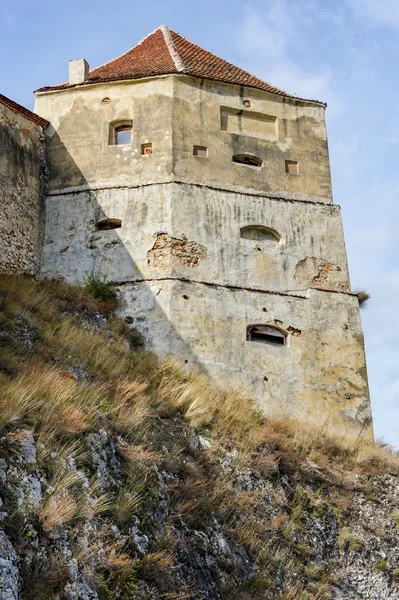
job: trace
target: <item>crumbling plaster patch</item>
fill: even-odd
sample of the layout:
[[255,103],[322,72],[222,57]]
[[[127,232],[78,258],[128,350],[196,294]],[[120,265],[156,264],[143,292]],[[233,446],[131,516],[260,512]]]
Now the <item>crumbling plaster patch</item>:
[[341,267],[320,257],[309,256],[299,261],[296,266],[294,276],[296,281],[304,287],[310,287],[335,290],[344,292],[349,291],[349,286],[347,280],[343,275]]
[[204,246],[194,241],[189,241],[184,237],[180,238],[175,238],[165,233],[158,233],[154,244],[147,254],[148,267],[160,268],[166,270],[176,266],[180,266],[188,268],[194,268],[198,266],[199,262],[207,257],[207,248]]

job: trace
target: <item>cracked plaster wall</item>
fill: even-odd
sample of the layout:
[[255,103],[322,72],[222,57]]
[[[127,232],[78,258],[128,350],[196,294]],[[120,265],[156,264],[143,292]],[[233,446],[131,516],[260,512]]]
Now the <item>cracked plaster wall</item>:
[[[121,316],[143,333],[148,346],[162,356],[171,354],[188,366],[205,370],[220,386],[242,390],[255,397],[266,412],[289,412],[303,418],[332,419],[339,425],[358,429],[370,410],[363,343],[357,298],[346,293],[351,289],[339,206],[331,205],[331,187],[323,107],[244,88],[178,76],[170,76],[138,82],[89,86],[37,95],[35,111],[52,122],[48,143],[51,177],[47,209],[43,275],[81,283],[90,271],[100,272],[120,287]],[[237,112],[248,98],[255,112],[277,118],[275,140],[222,131],[221,110],[226,106]],[[246,327],[250,324],[275,324],[289,332],[289,347],[275,347],[246,341]],[[133,119],[133,143],[125,147],[109,146],[109,122]],[[241,239],[240,228],[251,225],[273,228],[281,237],[280,241]],[[262,158],[262,169],[232,163],[233,154],[248,152]],[[95,223],[104,218],[122,219],[122,228],[98,232]],[[300,176],[285,173],[285,160],[299,160]],[[193,156],[193,145],[207,146],[208,157]],[[141,156],[141,144],[152,143],[153,154]]]
[[[123,285],[119,289],[121,296],[120,314],[144,334],[149,348],[164,357],[171,353],[173,358],[180,357],[189,368],[199,368],[206,372],[218,386],[235,391],[242,391],[255,398],[267,414],[289,413],[301,419],[312,419],[321,424],[330,421],[342,429],[360,430],[365,418],[370,416],[369,396],[361,325],[356,297],[343,294],[312,290],[304,297],[298,297],[170,280]],[[274,346],[246,340],[246,327],[253,322],[275,325],[289,332],[288,347]]]

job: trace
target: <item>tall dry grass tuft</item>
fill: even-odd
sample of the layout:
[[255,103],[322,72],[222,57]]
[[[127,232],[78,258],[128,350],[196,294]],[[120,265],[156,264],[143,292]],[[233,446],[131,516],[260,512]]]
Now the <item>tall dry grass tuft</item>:
[[263,420],[253,400],[239,393],[229,393],[218,390],[202,375],[198,373],[192,373],[186,376],[181,373],[177,365],[170,363],[166,363],[161,372],[161,379],[158,389],[158,396],[183,411],[185,418],[194,427],[211,426],[213,432],[232,443],[240,446],[245,445],[252,439],[248,436]]
[[126,432],[137,429],[145,423],[154,413],[151,398],[142,394],[147,388],[147,383],[140,383],[136,381],[122,380],[116,383],[114,397],[114,405],[112,410],[109,414],[113,424],[117,430]]
[[76,382],[54,367],[42,366],[26,370],[16,379],[7,382],[0,393],[0,427],[4,427],[14,423],[28,422],[34,425],[37,431],[42,428],[46,430],[49,437],[77,434],[82,433],[90,428],[98,410],[99,400],[104,392],[104,387],[94,385],[77,387]]
[[[266,444],[275,448],[275,452],[282,454],[290,461],[298,465],[307,459],[320,470],[328,470],[343,474],[351,473],[350,479],[359,474],[371,474],[387,469],[395,473],[399,473],[399,454],[388,446],[374,443],[367,422],[357,435],[352,431],[338,430],[331,426],[330,418],[326,417],[324,422],[300,421],[288,415],[277,415],[273,417],[266,417],[261,414],[251,399],[236,393],[227,393],[216,389],[202,375],[195,373],[187,375],[182,374],[174,363],[167,363],[160,369],[160,382],[158,388],[158,401],[168,403],[182,411],[186,420],[195,428],[207,426],[213,435],[226,445],[237,447],[243,455],[252,456],[258,455]],[[273,470],[274,458],[268,466]]]
[[139,507],[141,502],[141,493],[137,490],[122,489],[115,499],[112,508],[112,514],[113,518],[118,525],[123,526],[127,525],[129,523]]
[[129,373],[134,363],[134,355],[129,351],[123,338],[107,339],[106,335],[88,330],[75,323],[72,319],[65,318],[58,323],[51,323],[44,327],[41,351],[45,358],[51,358],[67,368],[72,365],[78,365],[92,377],[97,379],[113,379],[125,376]]
[[57,527],[61,527],[71,522],[77,515],[79,511],[79,506],[72,494],[68,492],[64,492],[56,495],[52,495],[44,504],[39,514],[39,518],[42,524],[43,528],[47,531]]

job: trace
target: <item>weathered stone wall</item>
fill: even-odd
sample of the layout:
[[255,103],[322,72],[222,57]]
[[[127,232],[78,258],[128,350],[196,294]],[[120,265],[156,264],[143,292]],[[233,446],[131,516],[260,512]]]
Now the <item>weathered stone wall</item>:
[[[68,281],[79,282],[92,270],[102,271],[113,282],[170,276],[251,288],[282,291],[302,290],[312,287],[342,291],[349,291],[349,279],[339,206],[284,200],[206,188],[188,184],[169,183],[161,185],[149,185],[131,189],[113,189],[50,195],[47,201],[46,229],[43,274],[49,277],[63,275]],[[242,239],[239,230],[249,225],[269,226],[281,235],[280,241]],[[119,229],[97,232],[96,223],[106,217],[120,219],[123,226]]]
[[[48,128],[48,148],[51,173],[50,189],[54,191],[82,187],[136,186],[156,182],[179,180],[228,188],[328,203],[332,201],[327,139],[324,116],[325,107],[319,104],[284,98],[254,89],[174,75],[140,81],[83,86],[60,91],[36,93],[35,111],[51,122],[52,128]],[[245,102],[250,102],[251,108],[244,111],[254,117],[254,126],[249,136],[245,130],[240,133],[224,130],[223,111],[227,109],[241,114]],[[113,123],[125,120],[133,121],[133,140],[131,145],[121,146],[110,144],[110,129]],[[260,168],[233,163],[233,155],[247,153],[259,157],[263,162]],[[274,136],[264,136],[256,121],[263,118],[274,118]],[[299,161],[299,176],[287,174],[285,160]],[[204,146],[208,149],[206,158],[193,155],[194,145]],[[142,155],[142,144],[152,143],[152,154]]]
[[[359,430],[370,413],[369,397],[362,332],[357,297],[342,293],[312,290],[301,296],[273,293],[172,280],[164,280],[120,286],[121,300],[120,315],[142,332],[150,349],[162,356],[179,357],[188,368],[199,368],[207,373],[217,385],[230,390],[241,390],[254,397],[265,412],[271,414],[289,413],[301,419],[314,419],[320,423],[331,422],[341,429]],[[276,325],[289,333],[287,346],[276,346],[246,340],[247,326],[253,324]]]
[[0,272],[12,272],[33,274],[37,272],[40,264],[44,222],[44,198],[46,183],[45,139],[42,126],[36,123],[24,115],[0,102]]
[[[274,195],[331,203],[332,197],[325,117],[325,107],[314,103],[307,103],[265,93],[257,90],[186,77],[177,77],[174,84],[174,97],[173,142],[175,158],[174,171],[176,178],[194,181],[201,184],[208,183],[236,189],[244,188]],[[257,156],[263,162],[261,167],[237,164],[232,161],[234,155],[247,154]],[[193,156],[193,144],[208,147],[208,158]],[[298,162],[299,176],[286,173],[286,160]],[[273,119],[273,135],[267,135],[262,126],[265,117]],[[223,115],[226,110],[235,113],[232,125],[225,125]],[[254,121],[248,130],[244,119]],[[244,107],[249,102],[250,108]]]
[[[242,390],[255,398],[266,412],[291,413],[302,418],[332,419],[337,426],[359,430],[370,412],[363,342],[357,297],[352,297],[339,207],[332,205],[331,186],[323,106],[235,86],[205,82],[184,76],[169,76],[138,82],[98,85],[38,94],[35,109],[52,123],[48,141],[51,179],[47,210],[43,275],[81,283],[90,272],[101,273],[120,288],[122,316],[143,333],[148,346],[162,356],[170,354],[190,368],[200,368],[223,387]],[[275,325],[288,333],[287,344],[281,347],[247,341],[248,325]],[[133,142],[127,146],[110,145],[110,126],[125,119],[133,122]],[[236,153],[260,158],[261,168],[232,162]],[[121,219],[121,228],[100,231],[97,224],[104,219]],[[286,173],[286,160],[299,162],[299,176]],[[153,154],[141,155],[141,146],[152,142]],[[262,230],[276,234],[260,239],[256,232]],[[206,147],[199,156],[193,153],[193,146]],[[252,225],[255,234],[243,235]]]

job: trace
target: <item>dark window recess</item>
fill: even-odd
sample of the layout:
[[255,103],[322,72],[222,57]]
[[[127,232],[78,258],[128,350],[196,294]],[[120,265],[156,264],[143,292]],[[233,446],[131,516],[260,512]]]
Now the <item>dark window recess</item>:
[[261,167],[263,162],[260,158],[250,154],[238,154],[233,156],[232,160],[236,163],[250,166]]
[[278,232],[270,228],[264,226],[258,225],[252,225],[241,228],[240,232],[241,238],[246,239],[259,241],[268,240],[276,242],[280,241],[281,237]]
[[208,149],[207,147],[194,145],[193,148],[193,155],[196,156],[204,158],[207,158],[208,154]]
[[259,342],[271,345],[280,346],[286,346],[286,335],[280,330],[272,326],[260,325],[252,325],[247,328],[247,341]]
[[112,229],[121,228],[123,222],[119,219],[109,218],[101,220],[96,223],[96,229],[99,231],[111,230]]

